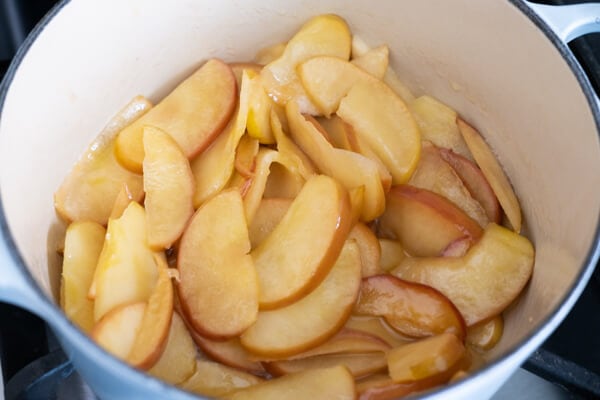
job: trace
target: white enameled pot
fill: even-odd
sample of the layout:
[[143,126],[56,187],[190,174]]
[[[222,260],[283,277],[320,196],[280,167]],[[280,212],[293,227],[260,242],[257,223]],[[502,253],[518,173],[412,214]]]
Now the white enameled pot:
[[321,13],[337,13],[346,19],[354,32],[371,45],[388,43],[394,68],[416,94],[429,93],[453,107],[484,134],[511,178],[523,208],[527,232],[537,250],[534,274],[524,293],[506,313],[504,338],[490,354],[486,365],[466,379],[423,395],[427,398],[485,399],[492,395],[561,322],[585,286],[597,261],[600,200],[600,150],[598,130],[600,110],[588,81],[563,41],[583,32],[598,29],[599,5],[559,10],[529,4],[520,0],[292,0],[286,1],[270,0],[74,0],[61,2],[34,30],[15,58],[0,90],[0,299],[34,311],[50,324],[76,368],[96,393],[103,399],[161,398],[178,399],[196,398],[130,367],[106,353],[67,320],[57,305],[59,270],[54,250],[63,228],[53,210],[53,193],[83,150],[116,110],[138,93],[157,101],[205,59],[216,56],[228,61],[248,60],[260,47],[287,39],[308,17]]

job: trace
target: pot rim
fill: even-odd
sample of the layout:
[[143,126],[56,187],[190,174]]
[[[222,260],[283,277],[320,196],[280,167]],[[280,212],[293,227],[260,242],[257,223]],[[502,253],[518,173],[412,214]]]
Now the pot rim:
[[[423,399],[434,398],[452,388],[462,387],[479,377],[490,374],[520,356],[524,358],[531,354],[551,334],[567,315],[585,288],[594,270],[600,256],[600,213],[597,218],[594,240],[585,258],[584,266],[571,286],[551,313],[539,323],[537,327],[520,342],[507,349],[505,354],[470,374],[468,378],[435,389],[425,393]],[[62,333],[67,333],[68,339],[79,342],[106,362],[112,363],[141,383],[149,380],[160,388],[164,394],[188,395],[190,399],[199,397],[132,367],[95,344],[90,337],[73,324],[65,315],[55,302],[50,300],[34,279],[17,247],[8,225],[2,201],[0,186],[0,234],[6,243],[9,254],[28,284],[47,307],[43,316],[46,321]],[[558,51],[577,80],[595,120],[596,132],[600,137],[600,110],[594,90],[577,60],[567,46],[556,34],[527,4],[525,0],[507,0],[540,29]],[[27,37],[16,53],[0,85],[0,119],[9,88],[21,63],[32,45],[50,22],[72,0],[60,0],[40,21]]]

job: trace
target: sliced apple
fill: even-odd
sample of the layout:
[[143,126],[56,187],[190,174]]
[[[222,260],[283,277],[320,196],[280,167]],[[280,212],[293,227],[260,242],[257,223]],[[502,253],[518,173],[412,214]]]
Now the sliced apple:
[[234,62],[229,64],[235,77],[238,90],[238,92],[241,88],[243,70],[251,71],[251,73],[258,75],[263,68],[263,64],[259,63],[247,62]]
[[385,271],[389,271],[398,265],[406,256],[404,249],[401,243],[395,240],[380,238],[378,238],[381,251],[380,264],[381,269]]
[[439,153],[445,161],[451,165],[475,200],[480,203],[486,212],[488,218],[491,222],[498,223],[501,221],[501,208],[494,192],[487,180],[477,165],[468,159],[451,150],[442,148]]
[[394,382],[401,383],[412,382],[420,380],[445,372],[450,369],[460,361],[465,355],[465,348],[460,340],[454,335],[450,333],[442,333],[442,334],[428,338],[399,347],[392,350],[387,354],[388,368],[390,376]]
[[268,64],[272,62],[278,58],[281,57],[288,43],[276,43],[276,44],[265,47],[259,50],[256,54],[254,61],[259,64],[264,65]]
[[444,160],[439,149],[427,141],[423,145],[419,162],[416,169],[408,183],[418,188],[429,190],[446,198],[464,211],[469,217],[478,222],[483,229],[489,221],[486,212],[480,203],[474,199],[462,180],[449,163]]
[[430,96],[424,95],[410,103],[410,109],[420,129],[423,140],[426,140],[441,148],[445,148],[450,149],[468,159],[472,159],[472,156],[456,124],[457,115],[456,111],[441,102]]
[[271,115],[271,127],[277,143],[277,149],[283,158],[291,160],[291,165],[287,168],[296,167],[291,171],[294,173],[296,172],[306,180],[316,173],[316,169],[313,163],[310,159],[284,132],[282,122],[283,118],[287,127],[288,124],[284,109],[281,116],[272,108]]
[[127,358],[128,363],[138,368],[144,369],[148,369],[154,365],[161,356],[166,346],[173,313],[173,288],[169,274],[165,258],[160,256],[154,256],[158,267],[158,279],[154,291],[149,297],[139,331],[131,350]]
[[144,189],[146,194],[144,204],[146,212],[149,245],[158,250],[168,248],[179,238],[194,210],[192,200],[195,188],[193,175],[188,161],[175,141],[166,133],[154,127],[144,127],[143,132],[144,155],[143,168]]
[[256,159],[259,149],[259,144],[258,140],[247,135],[243,135],[240,140],[236,149],[235,164],[235,170],[241,174],[244,178],[250,178],[254,175],[254,171],[256,166]]
[[[255,324],[243,333],[240,338],[242,345],[255,354],[268,357],[282,357],[297,354],[325,342],[337,332],[347,319],[357,296],[360,283],[360,255],[358,247],[354,241],[347,241],[341,253],[330,272],[317,288],[301,299],[285,307],[269,311],[261,311]],[[279,267],[287,265],[283,262]]]
[[254,385],[264,381],[265,380],[253,375],[221,364],[206,360],[196,360],[196,366],[194,374],[179,385],[182,389],[204,396],[219,397],[235,392],[240,389]]
[[132,348],[139,331],[146,308],[146,302],[137,302],[129,304],[123,304],[116,307],[106,314],[94,327],[91,332],[92,339],[100,346],[118,358],[125,360]]
[[286,107],[286,113],[290,127],[290,134],[299,147],[308,155],[322,173],[329,175],[341,183],[348,190],[364,186],[364,193],[363,208],[360,214],[363,221],[369,221],[382,214],[385,206],[385,197],[377,166],[373,161],[359,154],[341,149],[335,149],[323,136],[319,131],[317,122],[307,120],[294,103],[289,103]]
[[376,275],[384,272],[380,267],[381,249],[379,246],[379,242],[372,230],[363,223],[360,222],[355,224],[348,236],[349,239],[354,239],[359,247],[361,259],[362,270],[361,274],[363,278],[366,277]]
[[284,392],[286,400],[304,400],[308,399],[317,400],[348,400],[355,399],[355,390],[354,379],[346,367],[340,366],[329,368],[323,368],[307,370],[268,381],[239,390],[225,397],[230,400],[253,400],[257,399],[266,400],[281,400]]
[[478,131],[461,119],[457,118],[457,125],[465,141],[482,172],[492,188],[510,223],[515,232],[519,233],[521,229],[522,221],[521,211],[519,202],[513,190],[509,180],[491,149],[481,136]]
[[270,172],[264,189],[263,198],[282,198],[293,199],[299,194],[306,180],[298,172],[294,167],[288,169],[289,163],[286,165],[279,163],[274,163],[269,167]]
[[470,327],[467,331],[466,342],[471,345],[483,350],[489,350],[495,346],[502,337],[504,322],[501,314],[500,314],[487,321],[483,321]]
[[270,115],[273,102],[264,90],[260,76],[255,76],[250,79],[249,83],[247,127],[248,135],[258,140],[263,144],[275,144],[275,138],[271,129],[270,119]]
[[[148,113],[121,131],[116,138],[115,147],[115,153],[120,164],[134,172],[142,173],[142,163],[144,158],[143,137],[143,127],[148,126],[154,126],[170,134],[180,147],[184,154],[190,159],[204,150],[219,134],[227,124],[234,110],[237,97],[237,91],[235,78],[231,69],[228,65],[217,59],[210,59],[178,86]],[[203,112],[198,112],[199,107]]]
[[424,285],[407,282],[387,274],[368,277],[362,280],[359,297],[354,307],[354,313],[361,315],[382,316],[390,326],[406,336],[419,337],[431,336],[447,332],[455,334],[460,339],[465,338],[466,330],[464,321],[461,315],[454,305],[443,295],[436,290]]
[[350,90],[340,103],[337,113],[341,118],[352,126],[357,135],[362,137],[369,146],[382,161],[391,174],[393,183],[405,183],[410,177],[414,170],[419,159],[421,147],[421,139],[419,130],[409,110],[403,101],[388,87],[379,80],[359,80]]
[[116,219],[121,217],[124,211],[127,207],[131,201],[136,201],[127,184],[123,184],[115,199],[111,213],[109,219]]
[[249,226],[249,236],[252,248],[256,248],[274,229],[280,222],[283,218],[292,203],[292,199],[282,198],[264,198],[260,203],[252,222]]
[[473,239],[468,236],[464,236],[453,241],[442,251],[441,256],[444,257],[461,257],[465,255],[473,243]]
[[401,335],[393,329],[380,317],[364,316],[359,316],[352,314],[346,323],[344,329],[348,329],[352,331],[358,331],[372,335],[386,342],[390,347],[397,347],[406,344],[414,339],[409,339]]
[[224,339],[236,336],[243,332],[256,321],[258,310],[258,289],[257,276],[252,259],[249,254],[250,246],[242,199],[240,193],[234,190],[228,190],[220,193],[206,202],[193,216],[180,242],[178,258],[178,268],[180,275],[179,291],[182,308],[187,319],[196,331],[210,338],[217,339]]
[[173,313],[168,334],[168,338],[163,352],[158,360],[147,373],[172,384],[179,384],[187,380],[194,374],[196,366],[196,355],[197,351],[193,341],[181,317],[177,313]]
[[379,220],[380,231],[398,239],[408,253],[414,256],[437,256],[454,240],[467,236],[475,241],[481,236],[482,230],[478,223],[467,216],[462,210],[445,198],[431,191],[416,188],[409,185],[399,185],[391,188],[386,198],[386,210]]
[[287,44],[285,49],[281,56],[264,67],[261,73],[261,79],[266,90],[272,99],[283,106],[292,99],[299,104],[301,110],[305,113],[316,114],[317,110],[307,96],[296,72],[296,67],[304,61],[314,57],[326,55],[348,60],[350,55],[351,34],[345,21],[336,15],[327,14],[317,16],[307,21]]
[[90,221],[72,222],[66,230],[65,243],[63,257],[60,304],[68,318],[88,334],[94,326],[94,302],[87,298],[88,290],[92,283],[94,274],[103,245],[106,231],[104,227],[95,222]]
[[300,193],[292,203],[282,220],[262,243],[251,252],[258,277],[260,308],[264,310],[281,307],[300,299],[320,284],[331,269],[342,248],[350,227],[349,220],[350,205],[346,191],[331,178],[324,175],[318,175],[308,180]]
[[373,76],[379,80],[383,79],[388,68],[389,58],[389,48],[385,45],[381,45],[366,52],[352,59],[352,63]]
[[345,366],[355,378],[364,376],[387,369],[387,361],[383,352],[373,352],[375,353],[357,354],[339,354],[314,356],[300,359],[276,361],[266,363],[266,368],[273,376],[278,376],[301,372],[302,371],[339,366]]
[[215,341],[207,339],[192,331],[192,337],[200,349],[210,358],[223,364],[234,368],[243,370],[255,375],[265,375],[265,370],[261,362],[255,360],[256,357],[247,351],[240,343],[239,338],[235,338],[224,341]]
[[141,96],[137,96],[115,115],[86,151],[63,182],[54,196],[54,205],[59,215],[67,221],[78,221],[87,220],[96,222],[106,226],[115,202],[123,186],[127,187],[132,200],[139,201],[143,198],[143,184],[141,175],[132,173],[120,165],[114,157],[114,138],[119,131],[132,123],[149,111],[152,106],[150,102]]
[[472,246],[464,257],[454,258],[447,257],[429,258],[407,258],[391,272],[400,278],[428,285],[438,290],[451,300],[464,317],[466,324],[470,326],[499,314],[517,297],[528,281],[532,273],[534,260],[534,248],[529,240],[501,226],[489,224],[480,240]]
[[131,202],[119,219],[109,220],[105,241],[94,276],[95,293],[94,312],[94,318],[97,322],[108,312],[119,305],[148,300],[157,282],[158,272],[153,252],[148,245],[147,238],[147,225],[145,211],[138,203]]
[[236,150],[241,138],[245,131],[248,112],[248,107],[249,85],[250,77],[248,71],[244,70],[242,78],[238,107],[233,117],[227,126],[223,131],[202,154],[192,160],[191,165],[196,184],[196,190],[193,199],[195,209],[201,206],[204,202],[224,188],[230,179],[234,169]]

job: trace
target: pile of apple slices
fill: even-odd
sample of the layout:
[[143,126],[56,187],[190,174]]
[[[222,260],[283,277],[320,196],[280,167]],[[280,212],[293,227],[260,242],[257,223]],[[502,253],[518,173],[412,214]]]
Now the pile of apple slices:
[[229,63],[210,59],[155,106],[139,95],[115,116],[82,157],[55,194],[55,209],[69,224],[66,232],[60,301],[66,315],[108,352],[163,380],[199,394],[234,399],[258,398],[379,399],[394,398],[459,379],[476,366],[477,354],[493,347],[502,337],[502,312],[521,293],[532,273],[535,249],[521,234],[521,210],[508,179],[481,135],[447,106],[428,95],[415,98],[388,66],[388,46],[369,49],[337,15],[323,15],[310,19],[289,41],[258,52],[257,63]]

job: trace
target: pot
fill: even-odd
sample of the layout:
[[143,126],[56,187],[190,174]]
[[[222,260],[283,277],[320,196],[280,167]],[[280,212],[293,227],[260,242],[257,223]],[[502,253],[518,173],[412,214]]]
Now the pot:
[[227,61],[249,60],[260,47],[288,38],[308,16],[330,12],[344,16],[354,32],[373,45],[388,43],[394,69],[416,93],[428,93],[442,100],[479,128],[499,157],[520,198],[528,235],[537,250],[534,273],[527,288],[505,315],[505,333],[499,344],[488,354],[488,363],[466,379],[423,395],[427,398],[489,398],[564,319],[588,281],[599,255],[600,167],[599,125],[600,109],[588,81],[564,42],[581,33],[599,29],[600,4],[560,9],[531,5],[525,1],[415,0],[374,2],[366,0],[240,1],[180,0],[166,2],[142,0],[90,2],[77,0],[61,2],[37,27],[16,56],[0,92],[0,299],[33,311],[49,323],[76,369],[102,399],[156,398],[189,399],[198,398],[155,379],[110,356],[67,320],[57,304],[60,266],[54,251],[64,229],[54,213],[52,195],[73,164],[110,116],[138,92],[156,101],[208,57],[219,57]]

